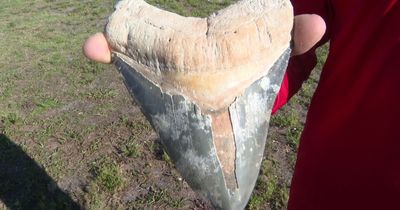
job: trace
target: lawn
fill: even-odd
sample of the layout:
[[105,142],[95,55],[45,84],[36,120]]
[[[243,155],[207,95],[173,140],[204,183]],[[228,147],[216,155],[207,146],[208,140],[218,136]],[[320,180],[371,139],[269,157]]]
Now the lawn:
[[[0,209],[210,209],[209,205],[190,189],[186,182],[180,177],[168,157],[164,152],[155,133],[131,98],[114,66],[96,64],[85,59],[81,52],[81,44],[89,35],[98,31],[102,31],[107,17],[112,11],[116,0],[2,0],[0,10],[0,192]],[[256,188],[248,205],[247,209],[285,209],[300,134],[304,123],[307,107],[318,80],[319,65],[310,79],[288,105],[273,117],[261,171]],[[229,1],[185,0],[149,0],[151,4],[188,16],[204,16],[233,2]],[[326,48],[322,48],[319,54],[322,62],[326,56]]]

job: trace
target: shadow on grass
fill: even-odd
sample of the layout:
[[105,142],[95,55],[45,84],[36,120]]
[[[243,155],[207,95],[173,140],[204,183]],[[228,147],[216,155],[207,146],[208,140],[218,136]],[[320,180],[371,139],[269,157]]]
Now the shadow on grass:
[[81,209],[81,207],[70,198],[66,193],[59,189],[55,181],[31,158],[19,146],[14,143],[3,134],[0,133],[0,199],[10,210],[29,209]]

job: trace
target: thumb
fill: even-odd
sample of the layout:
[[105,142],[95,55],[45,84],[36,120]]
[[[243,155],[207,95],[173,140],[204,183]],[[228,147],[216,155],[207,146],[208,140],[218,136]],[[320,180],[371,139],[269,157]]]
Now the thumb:
[[102,63],[110,63],[111,61],[111,53],[110,48],[106,39],[103,33],[98,33],[93,35],[87,39],[83,46],[83,52],[85,56],[91,60]]
[[301,14],[303,15],[298,15],[294,17],[294,23],[293,42],[294,46],[292,52],[292,56],[300,55],[306,52],[312,48],[317,42],[321,40],[326,30],[326,26],[325,22],[321,16],[314,14]]

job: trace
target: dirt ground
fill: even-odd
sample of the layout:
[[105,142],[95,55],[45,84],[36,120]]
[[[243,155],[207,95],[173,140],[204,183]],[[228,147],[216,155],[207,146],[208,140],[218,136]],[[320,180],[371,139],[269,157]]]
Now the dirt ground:
[[[0,10],[0,110],[0,209],[210,209],[209,204],[191,189],[175,169],[168,156],[164,153],[157,135],[146,120],[124,86],[120,76],[113,66],[96,64],[88,61],[81,55],[81,45],[87,36],[102,29],[107,17],[111,12],[115,1],[111,0],[99,1],[93,0],[77,1],[46,0],[20,1],[3,1]],[[272,119],[264,157],[257,185],[246,209],[269,209],[278,210],[286,208],[291,177],[295,163],[298,141],[304,122],[307,107],[318,78],[317,70],[296,97]],[[182,1],[165,0],[151,2],[156,5],[186,14],[204,15],[217,8],[227,6],[231,1],[220,3],[198,0]],[[320,51],[322,61],[326,56],[326,48]]]

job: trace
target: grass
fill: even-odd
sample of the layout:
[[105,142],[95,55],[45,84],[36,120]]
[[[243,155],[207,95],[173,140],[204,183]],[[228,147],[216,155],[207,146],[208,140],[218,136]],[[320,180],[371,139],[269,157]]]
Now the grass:
[[136,208],[145,208],[145,209],[154,207],[155,206],[162,206],[163,209],[169,208],[172,209],[179,209],[184,207],[185,205],[185,198],[175,198],[169,193],[165,190],[161,189],[156,189],[150,188],[150,189],[149,193],[129,204],[131,207]]
[[15,113],[8,113],[8,114],[5,118],[5,122],[9,124],[13,124],[14,125],[19,119],[17,114]]
[[184,16],[188,16],[205,17],[217,10],[225,7],[231,4],[235,0],[215,0],[211,1],[207,0],[155,0],[148,0],[147,2],[151,4],[159,7],[179,14]]
[[128,157],[136,158],[140,156],[140,147],[138,143],[133,139],[130,140],[130,141],[123,145],[122,150],[124,155]]
[[55,108],[60,106],[61,105],[59,101],[55,98],[49,97],[41,99],[39,101],[35,103],[36,107],[33,111],[32,114],[32,115],[36,115],[41,113],[45,111],[46,110]]
[[[0,186],[6,186],[0,190],[0,209],[32,206],[34,201],[43,209],[66,209],[66,203],[72,206],[76,204],[85,209],[150,209],[173,209],[208,208],[206,204],[183,182],[157,141],[157,137],[137,106],[132,100],[121,79],[113,66],[93,63],[82,57],[81,44],[89,35],[102,30],[108,16],[112,11],[115,0],[68,0],[34,0],[30,1],[14,0],[1,2],[0,13],[0,87],[0,173],[15,168],[20,170],[18,175],[27,187],[15,189],[18,184],[9,182],[6,178],[0,180]],[[291,174],[307,107],[318,80],[317,70],[291,102],[272,119],[271,130],[260,177],[253,195],[247,209],[284,209],[286,204]],[[206,16],[219,8],[224,7],[234,1],[180,0],[149,0],[150,3],[186,16]],[[321,61],[316,68],[321,68],[322,61],[327,55],[326,47],[319,51]],[[51,194],[58,194],[60,199],[52,199]],[[31,198],[26,193],[38,195]],[[22,169],[15,166],[27,166]]]
[[113,160],[107,159],[102,159],[100,160],[92,163],[92,168],[95,178],[96,182],[102,187],[109,192],[112,192],[116,190],[122,186],[123,182],[122,174],[120,169],[117,163],[116,164]]

